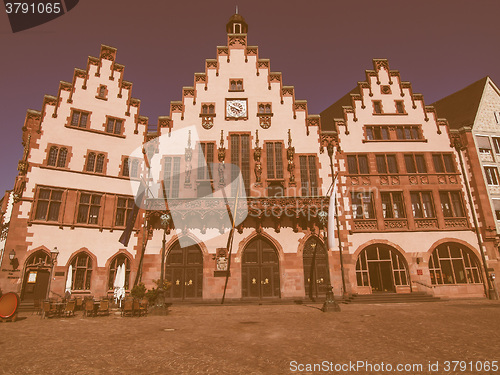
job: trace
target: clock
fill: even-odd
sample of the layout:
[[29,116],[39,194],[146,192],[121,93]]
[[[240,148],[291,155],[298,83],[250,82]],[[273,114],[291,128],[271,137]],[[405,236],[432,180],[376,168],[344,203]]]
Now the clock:
[[246,118],[247,116],[247,103],[246,99],[227,99],[226,102],[226,117],[229,118]]

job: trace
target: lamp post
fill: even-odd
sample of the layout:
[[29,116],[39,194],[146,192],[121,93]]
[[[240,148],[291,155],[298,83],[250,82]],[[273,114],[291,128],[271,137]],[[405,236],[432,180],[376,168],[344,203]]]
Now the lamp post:
[[[325,301],[322,307],[322,312],[339,312],[341,311],[340,307],[334,298],[333,288],[330,282],[330,284],[326,286],[326,296]],[[328,231],[327,226],[328,214],[323,210],[318,213],[318,215],[321,223],[324,229],[324,237],[328,245]]]
[[57,258],[59,254],[57,247],[54,247],[50,254],[51,256],[51,265],[50,276],[48,286],[47,288],[46,299],[49,299],[51,286],[51,282],[52,280],[54,267],[57,260]]
[[162,214],[160,218],[161,224],[163,231],[162,245],[161,254],[161,267],[160,278],[158,288],[158,293],[157,297],[156,304],[155,314],[160,315],[166,315],[165,304],[164,276],[165,259],[166,243],[166,233],[170,219],[170,214]]

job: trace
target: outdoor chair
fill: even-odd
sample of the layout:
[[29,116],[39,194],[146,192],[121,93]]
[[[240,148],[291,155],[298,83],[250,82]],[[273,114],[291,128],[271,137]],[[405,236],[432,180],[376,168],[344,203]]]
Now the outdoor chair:
[[140,301],[137,299],[133,299],[133,315],[138,314],[136,315],[140,316]]
[[76,297],[76,303],[75,310],[78,311],[83,309],[83,298],[79,297]]
[[147,299],[143,299],[140,301],[139,308],[139,316],[146,315],[147,315],[148,311],[148,301]]
[[75,300],[71,300],[67,302],[66,301],[66,305],[63,313],[64,313],[65,316],[74,316],[75,309],[76,305],[76,301]]
[[40,315],[42,312],[42,304],[40,300],[39,299],[35,299],[34,302],[34,307],[33,314],[35,314]]
[[104,301],[104,299],[100,301],[99,307],[97,313],[99,315],[109,315],[109,300],[105,299]]
[[94,303],[93,299],[88,299],[84,301],[84,316],[93,316],[94,314]]
[[57,316],[57,307],[49,301],[44,301],[43,305],[43,309],[44,317],[49,318],[55,316]]
[[126,316],[128,315],[133,316],[134,311],[133,308],[133,300],[131,299],[127,299],[123,302],[122,315],[122,316]]

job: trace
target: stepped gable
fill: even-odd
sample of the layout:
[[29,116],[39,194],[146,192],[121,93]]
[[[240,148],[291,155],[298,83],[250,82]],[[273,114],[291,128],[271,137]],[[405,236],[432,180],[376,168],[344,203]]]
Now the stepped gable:
[[190,104],[196,105],[198,97],[198,92],[201,90],[207,91],[210,85],[209,78],[211,72],[215,72],[215,77],[219,77],[221,62],[224,58],[227,63],[231,63],[231,50],[244,50],[245,63],[250,63],[250,59],[255,60],[254,67],[256,77],[264,74],[267,76],[268,90],[272,90],[272,85],[279,85],[279,90],[281,101],[281,105],[285,103],[284,98],[289,97],[292,99],[292,108],[295,120],[297,117],[297,112],[305,112],[305,124],[308,130],[308,135],[310,126],[319,126],[321,120],[319,115],[308,115],[307,100],[299,100],[295,98],[295,90],[294,86],[283,86],[282,73],[271,71],[269,59],[259,58],[258,46],[248,46],[247,37],[248,26],[242,16],[236,13],[230,19],[226,26],[227,36],[227,44],[224,46],[216,46],[216,58],[205,59],[205,72],[194,73],[194,81],[192,86],[186,86],[182,88],[181,100],[171,101],[170,106],[170,113],[166,116],[159,116],[158,123],[158,130],[164,127],[168,127],[170,132],[174,125],[175,119],[175,114],[181,114],[177,119],[184,120],[188,99]]
[[[414,93],[410,82],[402,81],[398,70],[391,70],[387,59],[373,59],[374,70],[365,70],[366,80],[358,82],[357,86],[325,110],[321,112],[321,130],[326,132],[331,131],[339,131],[338,126],[344,126],[347,135],[349,132],[346,126],[348,115],[352,114],[354,122],[358,121],[360,111],[367,109],[367,103],[372,97],[384,94],[401,97],[403,99],[407,94],[411,98],[412,108],[414,111],[419,106],[422,108],[425,122],[429,121],[428,113],[433,113],[437,124],[437,133],[441,133],[440,126],[444,126],[444,122],[438,120],[435,114],[435,109],[431,106],[426,106],[422,94]],[[391,114],[391,110],[389,110],[383,114]]]

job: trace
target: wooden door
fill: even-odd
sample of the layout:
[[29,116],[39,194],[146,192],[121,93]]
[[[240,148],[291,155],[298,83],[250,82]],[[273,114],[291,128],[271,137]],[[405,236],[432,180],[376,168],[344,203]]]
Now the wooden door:
[[202,298],[203,278],[203,255],[199,247],[195,244],[187,247],[181,248],[177,241],[169,252],[167,258],[165,266],[165,277],[172,284],[166,295],[173,299],[193,299]]
[[306,297],[309,297],[313,299],[326,297],[327,287],[330,283],[330,277],[327,252],[321,241],[316,237],[311,237],[306,243],[304,247],[303,256],[304,281],[305,293]]
[[280,293],[279,261],[276,250],[270,242],[261,237],[257,237],[247,245],[243,252],[242,271],[242,298],[280,298]]

